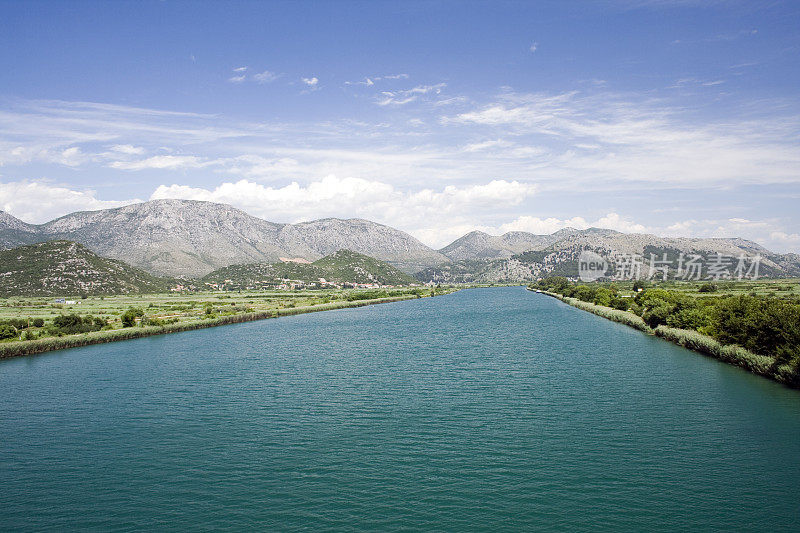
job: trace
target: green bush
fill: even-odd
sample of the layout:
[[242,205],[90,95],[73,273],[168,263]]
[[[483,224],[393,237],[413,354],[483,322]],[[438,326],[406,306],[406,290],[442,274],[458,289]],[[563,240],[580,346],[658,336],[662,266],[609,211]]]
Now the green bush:
[[134,326],[136,322],[136,318],[145,316],[143,309],[131,307],[122,314],[121,318],[122,326],[126,328]]
[[17,337],[17,329],[10,325],[0,325],[0,340],[10,339]]

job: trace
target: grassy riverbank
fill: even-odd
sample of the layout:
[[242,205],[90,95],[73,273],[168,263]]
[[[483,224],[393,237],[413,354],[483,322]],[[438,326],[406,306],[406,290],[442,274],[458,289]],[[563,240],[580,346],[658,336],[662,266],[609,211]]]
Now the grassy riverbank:
[[458,289],[448,287],[426,288],[353,291],[288,291],[229,293],[215,292],[184,294],[156,294],[136,296],[117,296],[90,298],[72,303],[55,303],[52,299],[32,298],[0,301],[0,328],[6,332],[13,332],[13,336],[0,341],[0,358],[28,355],[55,350],[205,328],[284,316],[394,302],[450,293]]
[[[717,286],[711,296],[705,284],[683,287],[681,291],[651,287],[627,294],[612,284],[574,284],[562,278],[550,278],[528,287],[562,300],[566,303],[606,318],[663,338],[677,344],[795,388],[800,388],[800,304],[792,294],[783,297],[752,291],[748,293],[727,294]],[[790,294],[796,282],[789,280]]]

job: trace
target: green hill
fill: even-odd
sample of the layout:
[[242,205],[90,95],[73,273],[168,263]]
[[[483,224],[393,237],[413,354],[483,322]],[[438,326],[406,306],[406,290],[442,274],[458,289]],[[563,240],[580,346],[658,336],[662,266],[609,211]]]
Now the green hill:
[[162,292],[174,285],[173,280],[155,277],[118,260],[113,260],[99,256],[77,243],[62,240],[38,243],[0,251],[0,296],[61,296],[87,294],[91,295],[154,292]]
[[387,263],[363,254],[343,249],[314,262],[313,266],[324,269],[327,273],[326,279],[343,282],[370,284],[375,283],[383,285],[407,285],[417,282],[414,278]]
[[239,287],[276,286],[287,280],[298,281],[308,285],[320,283],[320,279],[339,284],[407,285],[417,282],[412,277],[383,261],[361,254],[347,250],[340,250],[335,253],[309,264],[288,262],[270,263],[259,263],[235,265],[219,269],[202,278],[202,282]]

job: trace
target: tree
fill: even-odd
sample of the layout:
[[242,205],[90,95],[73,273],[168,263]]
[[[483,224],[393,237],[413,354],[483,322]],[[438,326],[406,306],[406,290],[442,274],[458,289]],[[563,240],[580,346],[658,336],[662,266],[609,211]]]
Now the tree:
[[144,316],[144,312],[141,308],[137,308],[131,307],[122,315],[121,319],[123,327],[134,327],[136,320],[136,318]]

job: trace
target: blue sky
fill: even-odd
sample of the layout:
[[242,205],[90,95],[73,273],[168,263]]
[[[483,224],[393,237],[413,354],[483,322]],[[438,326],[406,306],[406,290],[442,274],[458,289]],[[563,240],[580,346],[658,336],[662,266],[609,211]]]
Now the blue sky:
[[514,229],[546,234],[566,226],[597,226],[678,236],[744,236],[778,251],[800,251],[800,29],[800,4],[793,2],[610,0],[594,2],[0,2],[0,208],[28,222],[42,222],[75,210],[106,208],[153,198],[188,198],[226,202],[274,222],[291,222],[331,216],[368,218],[397,227],[438,248],[474,228],[497,234]]

